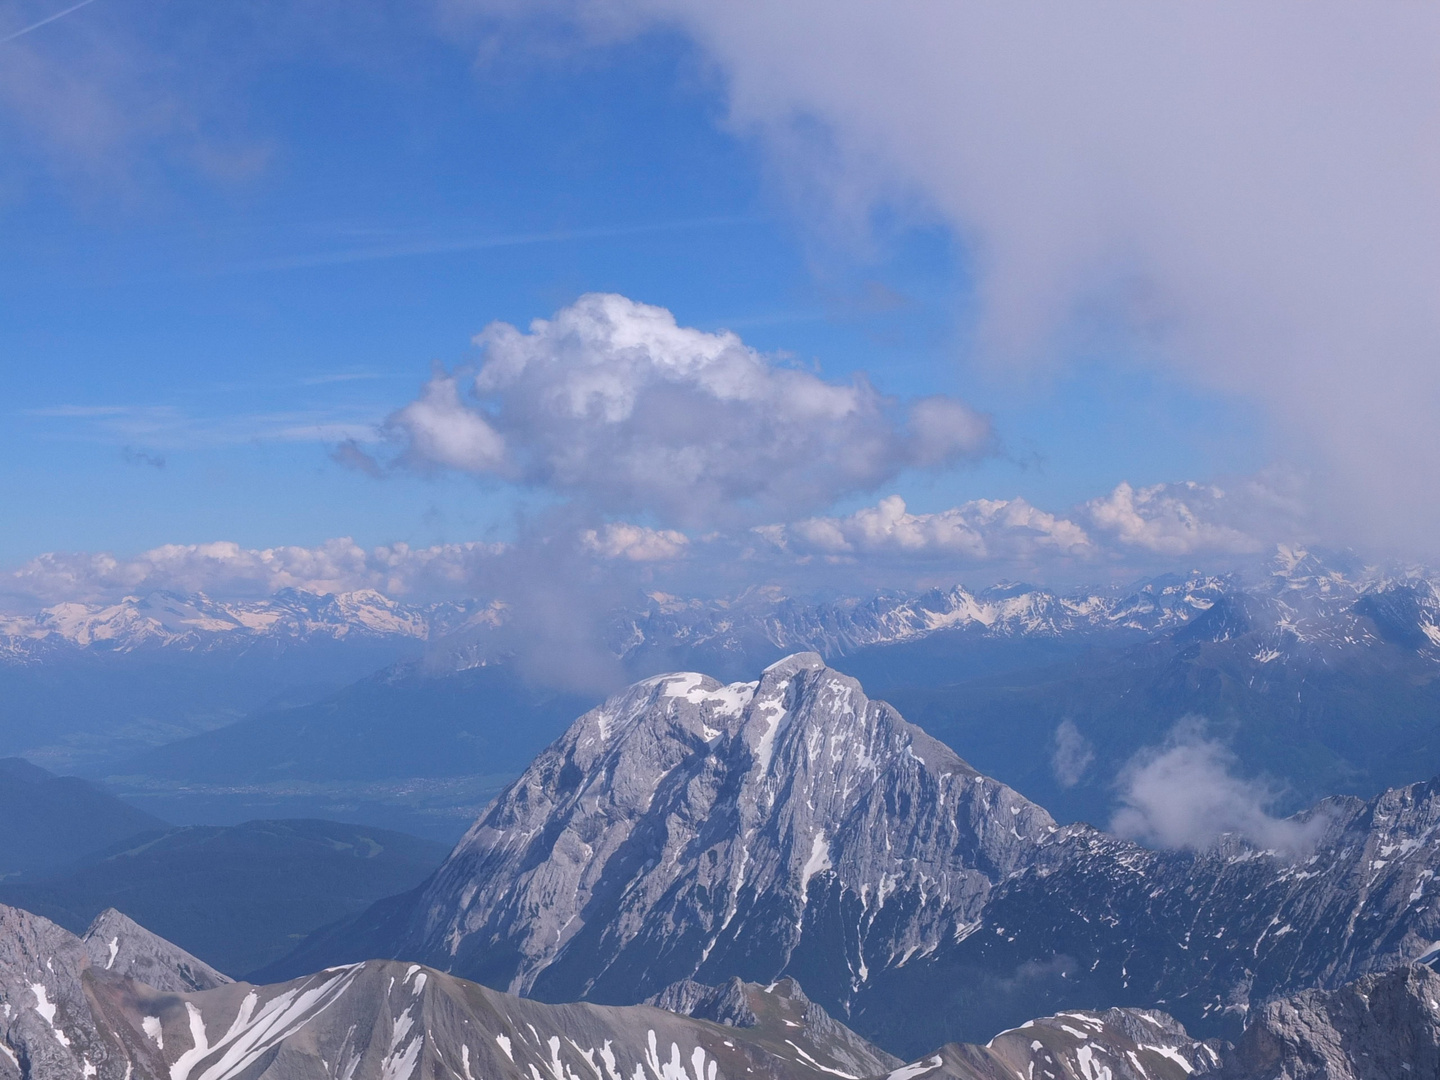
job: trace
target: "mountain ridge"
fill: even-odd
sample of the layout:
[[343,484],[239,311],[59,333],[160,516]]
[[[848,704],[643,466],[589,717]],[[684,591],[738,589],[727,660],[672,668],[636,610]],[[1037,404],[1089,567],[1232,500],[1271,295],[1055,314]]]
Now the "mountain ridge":
[[348,945],[344,927],[307,945],[287,962],[311,968],[375,954],[415,960],[544,1000],[638,1001],[686,978],[702,983],[798,978],[812,998],[881,1045],[913,1052],[1067,1008],[1163,1005],[1200,1033],[1237,1033],[1245,1010],[1270,995],[1328,986],[1425,955],[1440,936],[1440,780],[1393,790],[1372,800],[1333,799],[1294,820],[1293,830],[1311,853],[1270,850],[1233,836],[1206,851],[1154,851],[1082,824],[1059,827],[1042,808],[976,770],[812,653],[772,664],[758,682],[724,685],[693,672],[645,679],[583,716],[494,802],[426,885],[367,912]]

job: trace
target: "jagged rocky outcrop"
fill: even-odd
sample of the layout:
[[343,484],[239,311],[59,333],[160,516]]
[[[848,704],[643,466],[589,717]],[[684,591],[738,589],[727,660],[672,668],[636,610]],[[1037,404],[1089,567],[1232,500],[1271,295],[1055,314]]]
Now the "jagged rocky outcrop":
[[810,1001],[796,983],[702,985],[692,981],[669,987],[657,998],[672,1007],[542,1003],[496,991],[417,964],[383,960],[336,967],[274,985],[221,982],[200,990],[162,990],[135,977],[121,957],[136,943],[152,961],[145,969],[156,980],[192,981],[191,957],[110,912],[85,939],[18,909],[0,907],[0,1080],[429,1080],[442,1077],[469,1080],[844,1080],[1175,1080],[1198,1075],[1223,1080],[1391,1080],[1440,1074],[1440,977],[1424,966],[1404,967],[1327,992],[1308,992],[1265,1004],[1237,1046],[1194,1039],[1166,1013],[1138,1009],[1070,1010],[999,1033],[983,1045],[950,1043],[905,1065],[859,1037]]
[[[645,1006],[549,1005],[517,998],[413,964],[381,961],[335,968],[269,987],[217,980],[205,988],[176,988],[197,980],[192,958],[120,916],[108,913],[98,931],[80,938],[26,911],[0,906],[0,1079],[9,1080],[191,1080],[406,1080],[437,1077],[496,1080],[737,1080],[820,1080],[881,1074],[900,1064],[811,1006],[797,987],[745,987],[755,1020],[741,1029]],[[165,990],[134,976],[139,970],[172,988]]]
[[[723,686],[698,674],[644,680],[583,717],[486,811],[427,885],[387,914],[374,912],[365,938],[342,942],[341,950],[415,958],[512,991],[547,999],[640,1000],[685,977],[715,983],[733,976],[768,983],[786,973],[826,985],[829,1004],[866,985],[874,961],[933,950],[961,923],[979,918],[994,886],[1032,861],[1036,845],[1057,827],[1043,810],[974,769],[812,654],[799,654],[769,667],[757,683]],[[330,959],[322,948],[296,957],[297,965]],[[853,914],[820,899],[842,897],[859,904]]]
[[125,1067],[126,1056],[107,1027],[106,1006],[93,993],[94,979],[130,982],[139,978],[161,991],[205,990],[229,984],[230,980],[176,946],[144,929],[113,909],[102,914],[83,936],[76,936],[48,920],[16,908],[0,905],[0,1079],[79,1080],[98,1075],[103,1080],[131,1075]]
[[803,1029],[814,1040],[823,1044],[832,1063],[849,1076],[870,1076],[887,1072],[903,1064],[900,1060],[879,1049],[830,1016],[825,1010],[807,997],[798,983],[787,977],[767,986],[732,979],[720,986],[707,986],[691,980],[684,980],[667,988],[646,1003],[668,1011],[728,1026],[774,1030]]
[[1284,849],[1264,850],[1234,837],[1205,852],[1151,851],[1084,825],[1057,827],[1043,809],[974,769],[812,654],[798,654],[768,668],[758,682],[725,686],[694,673],[644,680],[584,716],[485,812],[437,874],[415,893],[388,901],[290,958],[291,972],[375,955],[412,959],[542,1000],[640,1001],[685,978],[712,985],[734,978],[766,984],[791,975],[826,1009],[887,1049],[908,1056],[956,1039],[976,1040],[1034,1015],[1115,1005],[1167,1009],[1200,1035],[1238,1035],[1247,1009],[1274,995],[1340,983],[1424,955],[1440,935],[1440,782],[1395,789],[1374,800],[1331,799],[1278,830]]
[[[1174,1019],[1164,1013],[1137,1009],[1110,1009],[1102,1011],[1072,1011],[1032,1021],[999,1034],[983,1045],[953,1042],[889,1074],[887,1080],[1028,1080],[1179,1080],[1194,1076],[1221,1076],[1223,1043],[1195,1041]],[[1227,1080],[1259,1080],[1234,1073]]]
[[108,908],[96,918],[81,939],[90,963],[98,968],[138,980],[158,990],[173,992],[186,992],[210,989],[233,982],[230,978],[169,941],[151,932],[114,908]]
[[1407,965],[1383,974],[1366,976],[1333,992],[1311,991],[1267,1003],[1254,1017],[1227,1064],[1226,1076],[1254,1080],[1386,1080],[1440,1076],[1440,975],[1423,965]]

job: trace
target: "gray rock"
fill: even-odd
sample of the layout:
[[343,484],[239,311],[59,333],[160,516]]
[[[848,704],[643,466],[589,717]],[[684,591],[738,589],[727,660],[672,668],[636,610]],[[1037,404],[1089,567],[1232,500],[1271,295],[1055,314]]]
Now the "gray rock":
[[[11,1080],[305,1080],[323,1077],[370,1080],[452,1077],[494,1080],[799,1080],[859,1079],[899,1064],[824,1014],[793,985],[742,988],[754,1021],[743,1029],[642,1006],[548,1005],[500,993],[414,964],[380,961],[330,969],[279,985],[253,986],[221,979],[205,990],[167,992],[121,971],[127,947],[137,947],[148,963],[127,965],[177,982],[179,970],[166,971],[165,958],[191,959],[119,915],[107,916],[99,934],[82,939],[18,909],[0,907],[0,1077]],[[98,942],[111,966],[91,962]]]
[[[865,986],[871,968],[937,949],[961,925],[980,918],[992,888],[1033,861],[1035,849],[1056,827],[1046,812],[973,768],[812,654],[797,654],[768,668],[758,683],[723,686],[698,674],[645,679],[580,719],[491,806],[409,906],[384,952],[430,963],[498,987],[548,1000],[640,1001],[683,977],[714,983],[735,976],[768,984],[783,974],[822,979],[827,1004]],[[837,927],[826,899],[841,896],[856,909]],[[812,957],[805,947],[822,939],[825,956]]]
[[834,1019],[822,1008],[807,997],[796,981],[786,978],[766,987],[734,979],[713,988],[687,979],[672,985],[646,1002],[668,1011],[729,1026],[744,1028],[767,1027],[772,1030],[801,1028],[823,1042],[831,1058],[852,1075],[867,1076],[889,1071],[902,1064],[901,1060],[877,1048]]
[[91,964],[101,969],[133,978],[158,990],[181,992],[208,989],[229,983],[231,979],[179,947],[147,930],[113,907],[98,915],[81,940]]
[[1383,974],[1367,976],[1332,992],[1312,991],[1268,1003],[1257,1012],[1227,1064],[1225,1080],[1412,1080],[1440,1076],[1440,975],[1423,965],[1407,965]]
[[1113,1009],[1102,1011],[1074,1011],[1028,1022],[1018,1028],[1006,1030],[983,1045],[953,1043],[888,1074],[887,1080],[1060,1080],[1181,1080],[1193,1076],[1217,1076],[1222,1062],[1220,1047],[1194,1040],[1167,1014],[1145,1010]]
[[82,979],[91,962],[84,945],[77,937],[50,921],[14,908],[0,906],[0,1077],[4,1080],[83,1080],[94,1075],[102,1080],[121,1080],[125,1072],[110,1043],[102,1037]]

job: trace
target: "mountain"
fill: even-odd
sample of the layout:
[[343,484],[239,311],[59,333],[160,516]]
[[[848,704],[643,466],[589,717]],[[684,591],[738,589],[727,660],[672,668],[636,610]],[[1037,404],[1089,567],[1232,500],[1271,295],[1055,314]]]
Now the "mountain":
[[753,1021],[737,1026],[694,1019],[647,1006],[548,1005],[496,992],[417,965],[378,961],[325,971],[283,984],[260,987],[214,979],[208,986],[180,989],[174,985],[194,962],[177,949],[148,969],[149,983],[124,967],[125,945],[98,925],[81,939],[30,913],[0,906],[0,1078],[7,1080],[242,1080],[300,1080],[315,1077],[400,1080],[419,1076],[535,1080],[542,1070],[555,1080],[607,1077],[611,1080],[716,1080],[720,1076],[807,1080],[882,1075],[900,1063],[839,1026],[791,987],[746,987]]
[[120,654],[146,650],[207,650],[254,647],[259,642],[312,639],[401,638],[424,640],[440,633],[458,630],[477,615],[472,606],[455,604],[412,605],[394,601],[371,589],[327,595],[286,588],[265,599],[220,601],[199,593],[158,592],[105,604],[61,603],[31,615],[9,615],[0,620],[0,656],[14,663],[46,658],[69,649],[92,649]]
[[59,777],[20,758],[0,758],[0,838],[0,882],[24,875],[44,874],[101,848],[136,835],[168,827],[162,820],[121,800],[94,783],[75,777]]
[[[1312,992],[1268,1004],[1235,1045],[1195,1041],[1167,1014],[1146,1010],[1072,1011],[1028,1022],[980,1044],[948,1044],[904,1066],[829,1017],[793,983],[674,986],[664,996],[673,1008],[543,1003],[494,991],[417,964],[378,960],[327,970],[276,985],[233,984],[213,972],[208,979],[192,957],[111,913],[80,938],[28,912],[0,906],[0,1077],[4,1080],[407,1080],[418,1077],[579,1080],[863,1080],[1029,1080],[1178,1080],[1197,1075],[1222,1080],[1381,1080],[1434,1075],[1440,1066],[1440,976],[1420,965],[1369,977],[1330,993]],[[143,971],[128,964],[130,944],[138,935],[148,949]]]
[[867,1038],[907,1056],[955,1039],[975,1040],[1036,1015],[1076,1008],[1163,1007],[1200,1034],[1237,1033],[1246,1011],[1272,995],[1329,986],[1424,955],[1440,935],[1440,780],[1393,790],[1369,801],[1336,797],[1277,827],[1269,850],[1232,836],[1206,851],[1153,851],[1084,825],[1058,826],[1043,809],[973,767],[811,653],[773,664],[756,683],[723,685],[697,673],[645,679],[581,718],[499,797],[425,885],[306,943],[267,977],[370,956],[408,958],[541,1000],[639,1001],[684,978],[712,984],[734,977],[766,984],[786,975]]
[[140,834],[39,881],[0,885],[0,902],[22,906],[78,933],[107,908],[119,908],[224,972],[240,975],[275,961],[317,928],[360,912],[382,897],[414,887],[442,861],[447,849],[440,844],[390,831],[323,821],[259,821],[232,827],[185,827]]
[[231,979],[179,947],[148,930],[114,908],[108,908],[99,914],[82,934],[81,942],[91,964],[118,975],[136,979],[157,990],[178,993],[206,990],[231,983]]
[[[1422,568],[1385,571],[1344,558],[1283,549],[1259,571],[1163,576],[1129,586],[1057,591],[1014,583],[976,591],[961,587],[815,602],[760,588],[728,600],[681,599],[656,593],[612,614],[606,633],[617,669],[636,679],[679,668],[739,679],[789,652],[812,648],[843,666],[985,772],[1041,801],[1059,821],[1108,821],[1115,805],[1114,778],[1136,754],[1158,745],[1182,721],[1228,743],[1240,774],[1267,782],[1285,813],[1336,792],[1364,797],[1440,772],[1440,578]],[[524,684],[514,664],[516,612],[497,603],[404,604],[371,592],[327,596],[286,592],[262,601],[223,603],[198,595],[157,594],[104,607],[63,606],[10,622],[10,660],[0,660],[0,749],[97,778],[163,818],[225,825],[258,817],[322,817],[366,823],[453,841],[481,806],[591,698]]]

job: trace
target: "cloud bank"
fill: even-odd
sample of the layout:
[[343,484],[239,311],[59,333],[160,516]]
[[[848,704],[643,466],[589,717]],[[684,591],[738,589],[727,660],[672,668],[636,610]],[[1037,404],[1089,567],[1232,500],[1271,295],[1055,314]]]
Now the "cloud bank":
[[764,581],[826,588],[853,582],[857,562],[885,568],[888,584],[904,587],[939,574],[982,573],[994,579],[1024,571],[1046,579],[1095,580],[1172,568],[1177,558],[1227,566],[1294,535],[1249,488],[1264,490],[1258,481],[1241,482],[1238,498],[1213,485],[1186,483],[1136,488],[1124,482],[1107,495],[1056,514],[1019,499],[974,501],[932,513],[912,513],[898,494],[846,515],[698,534],[621,520],[593,524],[574,510],[540,518],[509,543],[474,542],[415,547],[402,543],[366,548],[345,537],[314,545],[254,549],[231,542],[165,545],[129,557],[108,553],[46,553],[0,576],[0,605],[19,610],[65,601],[103,602],[157,590],[206,593],[219,598],[263,596],[288,587],[322,593],[372,589],[399,598],[472,598],[524,591],[526,581],[550,579],[573,606],[579,594],[665,580],[675,589],[711,593]]
[[0,578],[0,598],[9,597],[11,603],[40,605],[67,601],[106,602],[127,594],[144,594],[155,591],[202,592],[222,598],[267,596],[288,587],[321,594],[373,589],[395,597],[417,595],[473,595],[506,549],[500,544],[466,543],[417,548],[401,543],[366,549],[345,537],[312,547],[294,546],[254,549],[231,542],[164,545],[127,558],[108,553],[46,553]]
[[418,468],[444,468],[512,481],[558,494],[601,513],[650,513],[669,524],[696,526],[823,508],[844,494],[874,489],[909,468],[940,468],[983,455],[993,441],[988,420],[957,399],[937,395],[903,404],[884,397],[861,376],[843,384],[782,365],[748,347],[732,332],[711,333],[679,326],[669,311],[614,295],[592,294],[523,331],[505,323],[492,324],[476,338],[485,358],[475,374],[437,372],[417,399],[391,415],[386,428],[405,445],[400,461]]
[[848,561],[864,558],[942,561],[961,566],[997,565],[1028,566],[1044,571],[1066,566],[1136,565],[1179,557],[1231,557],[1257,554],[1303,531],[1303,526],[1262,478],[1251,478],[1231,490],[1192,482],[1135,487],[1123,481],[1107,494],[1059,514],[1041,510],[1022,498],[971,501],[956,507],[929,513],[910,513],[903,498],[895,494],[846,516],[811,517],[790,523],[759,526],[753,531],[773,548],[790,555]]

